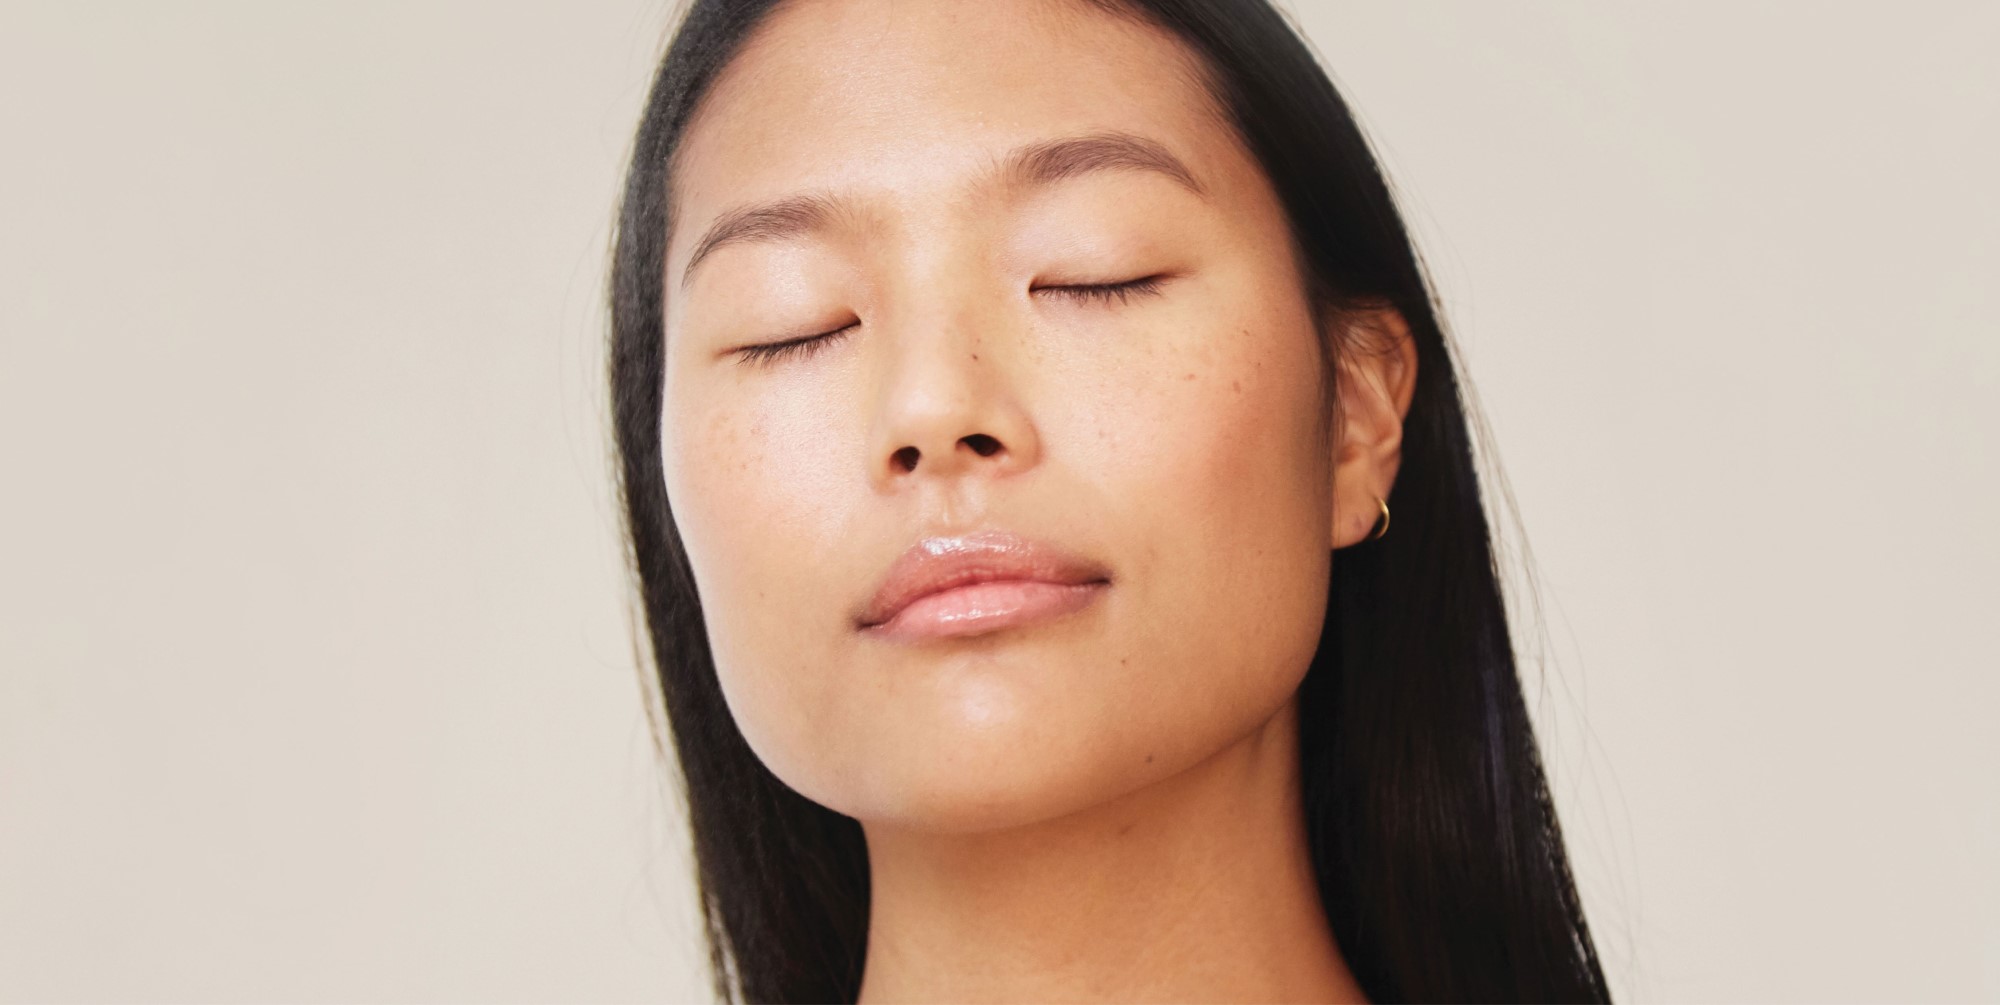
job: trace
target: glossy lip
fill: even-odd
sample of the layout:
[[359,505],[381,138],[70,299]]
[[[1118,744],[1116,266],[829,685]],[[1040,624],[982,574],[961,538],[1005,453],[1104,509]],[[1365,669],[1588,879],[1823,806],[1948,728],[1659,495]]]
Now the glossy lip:
[[1051,618],[1089,605],[1111,582],[1106,567],[1052,545],[998,529],[953,536],[923,538],[893,562],[877,592],[855,618],[856,629],[876,637],[913,640],[976,635]]

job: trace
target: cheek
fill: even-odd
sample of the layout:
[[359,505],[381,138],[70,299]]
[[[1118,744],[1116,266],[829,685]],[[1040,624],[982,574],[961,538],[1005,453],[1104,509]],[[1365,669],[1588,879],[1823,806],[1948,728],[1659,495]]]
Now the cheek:
[[670,404],[663,431],[668,492],[700,597],[709,645],[729,708],[746,738],[769,763],[797,761],[795,749],[823,743],[812,735],[803,713],[820,699],[810,691],[823,676],[810,672],[845,610],[819,563],[841,537],[846,501],[836,487],[833,459],[844,455],[830,440],[840,434],[826,422],[805,417],[828,414],[824,403],[748,394],[718,405],[690,399],[679,409]]
[[807,586],[812,577],[800,575],[800,564],[815,555],[836,554],[854,514],[854,452],[859,427],[852,392],[838,381],[748,382],[738,384],[717,380],[669,399],[662,432],[668,489],[698,583],[731,593],[738,582],[768,591]]
[[[1277,556],[1254,551],[1272,546],[1294,551],[1302,535],[1326,538],[1325,516],[1331,509],[1331,459],[1317,440],[1317,350],[1307,321],[1291,311],[1237,312],[1190,320],[1171,350],[1130,369],[1132,384],[1105,399],[1093,425],[1112,432],[1100,462],[1122,470],[1132,500],[1155,526],[1195,540],[1215,542],[1202,556],[1248,570]],[[1234,540],[1254,550],[1233,554],[1220,545]]]
[[826,523],[835,512],[837,435],[829,418],[852,410],[828,401],[763,393],[713,405],[693,405],[681,411],[669,410],[664,437],[669,491],[691,551],[715,552],[706,570],[697,562],[696,571],[720,574],[729,567],[784,562],[789,551],[838,540]]
[[755,577],[735,574],[767,561],[755,539],[742,534],[746,523],[729,515],[754,513],[764,517],[783,509],[781,501],[771,498],[771,484],[758,476],[771,464],[768,418],[752,407],[670,406],[663,424],[664,463],[668,492],[684,547],[705,599],[714,594],[728,595],[736,582],[756,583]]
[[[1161,356],[1140,369],[1145,382],[1107,400],[1098,427],[1118,431],[1099,457],[1146,539],[1132,542],[1149,556],[1147,647],[1173,654],[1179,693],[1202,696],[1181,709],[1238,708],[1247,716],[1291,693],[1308,666],[1322,626],[1330,560],[1331,462],[1316,440],[1318,354],[1308,320],[1294,313],[1223,314],[1189,325],[1171,358]],[[1239,295],[1229,303],[1259,302]]]

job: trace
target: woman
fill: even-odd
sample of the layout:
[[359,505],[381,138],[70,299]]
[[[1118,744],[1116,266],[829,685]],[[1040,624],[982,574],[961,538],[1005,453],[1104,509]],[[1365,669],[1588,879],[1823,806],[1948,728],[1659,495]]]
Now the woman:
[[1572,882],[1520,691],[1451,358],[1416,256],[1366,142],[1312,54],[1265,0],[696,0],[663,61],[639,128],[615,249],[611,380],[627,529],[687,798],[718,993],[750,1001],[1122,1001],[1603,1000],[1608,996]]

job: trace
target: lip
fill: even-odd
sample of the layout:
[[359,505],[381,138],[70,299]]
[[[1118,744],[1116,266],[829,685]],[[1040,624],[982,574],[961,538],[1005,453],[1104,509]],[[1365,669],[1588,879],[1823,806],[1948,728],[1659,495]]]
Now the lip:
[[998,529],[953,536],[923,538],[894,561],[875,594],[855,618],[856,628],[867,635],[908,641],[976,635],[1053,619],[1090,605],[1111,583],[1106,567],[1052,544]]

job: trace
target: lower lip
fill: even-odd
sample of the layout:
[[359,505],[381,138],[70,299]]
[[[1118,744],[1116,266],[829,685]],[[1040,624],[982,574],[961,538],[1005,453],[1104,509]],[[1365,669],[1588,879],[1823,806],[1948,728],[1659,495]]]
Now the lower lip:
[[1059,584],[1039,581],[1011,580],[977,583],[931,594],[912,602],[887,622],[863,629],[864,633],[886,639],[913,641],[972,636],[1053,620],[1091,605],[1110,584],[1102,581],[1082,584]]

